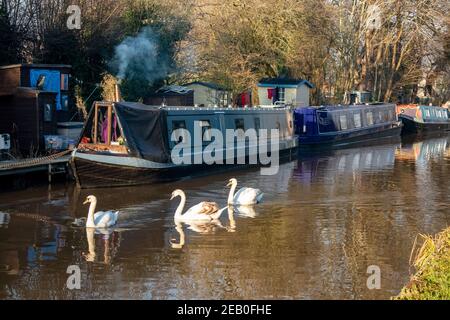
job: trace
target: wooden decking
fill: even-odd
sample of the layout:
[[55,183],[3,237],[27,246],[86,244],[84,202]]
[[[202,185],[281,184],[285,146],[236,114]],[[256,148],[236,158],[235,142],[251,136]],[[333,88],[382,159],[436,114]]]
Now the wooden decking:
[[68,164],[70,157],[71,151],[68,150],[54,155],[44,157],[27,159],[10,161],[4,161],[0,162],[0,177],[4,177],[11,176],[20,175],[37,172],[47,172],[48,174],[49,183],[51,183],[52,177],[53,175],[58,174],[67,173]]

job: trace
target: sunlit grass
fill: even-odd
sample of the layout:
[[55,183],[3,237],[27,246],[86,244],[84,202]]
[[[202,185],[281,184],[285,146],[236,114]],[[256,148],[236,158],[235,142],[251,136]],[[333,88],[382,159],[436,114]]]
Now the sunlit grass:
[[414,246],[412,254],[412,263],[416,270],[416,274],[412,278],[410,282],[401,292],[395,299],[400,300],[446,300],[450,299],[450,228],[447,229],[433,237],[431,236],[419,235],[424,242],[418,249]]

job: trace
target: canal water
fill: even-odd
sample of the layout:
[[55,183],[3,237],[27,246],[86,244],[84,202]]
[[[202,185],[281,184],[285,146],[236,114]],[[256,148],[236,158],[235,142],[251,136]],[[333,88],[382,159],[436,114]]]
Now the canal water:
[[[413,272],[409,264],[411,249],[417,235],[437,233],[450,224],[450,138],[445,136],[421,140],[388,141],[374,145],[313,153],[302,151],[298,160],[282,164],[277,176],[261,176],[258,169],[236,171],[160,185],[114,189],[79,191],[71,185],[37,187],[21,191],[0,194],[0,299],[7,299],[224,299],[387,299],[397,294]],[[263,203],[252,210],[237,209],[224,214],[219,225],[175,225],[172,217],[179,200],[169,201],[171,192],[178,187],[186,191],[189,206],[208,199],[225,206],[228,191],[225,187],[230,177],[237,177],[240,186],[258,187],[266,193]],[[98,210],[121,210],[121,217],[116,229],[102,233],[71,226],[69,221],[86,215],[88,208],[82,204],[89,193],[98,196]],[[75,265],[81,269],[80,289],[70,290],[66,287],[67,267]],[[379,266],[381,274],[380,289],[368,290],[368,266]]]

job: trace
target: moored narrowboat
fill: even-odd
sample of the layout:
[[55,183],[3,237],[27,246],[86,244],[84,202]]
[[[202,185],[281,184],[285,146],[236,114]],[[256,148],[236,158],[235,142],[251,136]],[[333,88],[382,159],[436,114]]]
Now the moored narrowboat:
[[398,116],[404,125],[403,129],[403,133],[408,134],[424,134],[436,132],[444,132],[450,130],[450,122],[448,110],[444,108],[433,106],[407,105],[399,105],[397,108]]
[[[263,129],[271,130],[278,129],[279,153],[280,157],[296,154],[292,150],[297,147],[298,141],[294,133],[293,114],[291,108],[206,108],[149,106],[137,103],[123,102],[112,103],[98,102],[93,105],[79,142],[72,154],[71,165],[78,187],[83,188],[112,187],[147,184],[152,182],[172,180],[191,175],[195,172],[203,173],[208,169],[217,169],[239,165],[246,165],[249,158],[260,152],[246,134],[251,128],[260,133]],[[224,158],[222,163],[218,162],[213,164],[204,162],[202,157],[207,147],[211,151],[211,142],[218,142],[212,132],[220,132],[226,137],[229,129],[238,133],[233,138],[233,144],[224,143],[214,148],[213,155],[221,154]],[[193,162],[179,163],[173,159],[173,150],[190,140],[190,135],[194,136],[197,129],[201,134],[201,143],[182,150],[181,156],[186,159],[194,159]],[[272,149],[270,136],[265,147],[268,157]],[[177,129],[183,129],[184,134],[173,139]],[[237,161],[238,156],[243,157],[245,161]],[[200,157],[200,162],[194,161]]]
[[395,105],[387,104],[385,105],[377,104],[371,105],[331,106],[312,107],[304,108],[297,108],[294,113],[295,117],[296,132],[299,137],[299,142],[300,146],[342,145],[384,137],[399,136],[401,131],[401,123],[399,122],[396,114]]

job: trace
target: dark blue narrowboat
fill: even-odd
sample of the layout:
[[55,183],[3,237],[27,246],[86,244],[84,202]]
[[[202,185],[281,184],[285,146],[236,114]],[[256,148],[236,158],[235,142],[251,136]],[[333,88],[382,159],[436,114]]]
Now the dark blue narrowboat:
[[297,108],[294,113],[295,117],[296,132],[299,137],[299,146],[318,146],[326,144],[341,145],[353,143],[383,137],[399,136],[401,132],[401,124],[398,120],[396,112],[396,106],[391,104],[374,104],[370,105],[332,106],[311,107],[305,108]]
[[444,132],[450,130],[450,121],[448,111],[447,109],[435,106],[406,105],[407,106],[398,106],[398,117],[404,123],[403,132],[406,134],[425,134],[435,132]]

